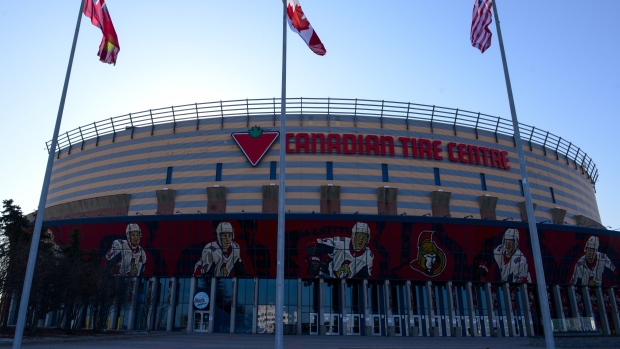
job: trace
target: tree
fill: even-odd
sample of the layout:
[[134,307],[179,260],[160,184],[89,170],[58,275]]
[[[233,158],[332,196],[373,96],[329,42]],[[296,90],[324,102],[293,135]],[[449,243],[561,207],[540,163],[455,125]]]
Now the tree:
[[27,259],[31,237],[26,233],[28,226],[28,221],[22,212],[20,206],[14,204],[13,199],[3,200],[3,206],[2,215],[0,218],[0,276],[1,308],[2,322],[5,329],[8,324],[9,310],[10,304],[12,299],[19,300],[21,295]]

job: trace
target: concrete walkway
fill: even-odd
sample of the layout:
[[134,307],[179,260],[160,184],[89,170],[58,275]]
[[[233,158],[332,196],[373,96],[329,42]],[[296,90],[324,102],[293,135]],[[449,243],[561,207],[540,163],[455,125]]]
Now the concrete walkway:
[[[271,335],[221,334],[192,333],[184,334],[176,332],[170,333],[153,332],[155,333],[118,336],[108,336],[84,338],[73,338],[65,340],[58,339],[48,340],[43,339],[34,341],[28,340],[23,341],[23,347],[28,349],[39,348],[43,349],[102,348],[158,349],[169,348],[213,348],[230,349],[235,348],[268,349],[275,348],[275,337]],[[446,349],[469,348],[506,348],[521,349],[526,348],[533,349],[528,338],[476,338],[468,337],[464,338],[442,337],[437,338],[429,337],[371,337],[349,336],[288,336],[284,337],[284,348],[352,349],[371,348],[395,349],[400,348],[442,348]],[[9,341],[2,345],[11,345]]]

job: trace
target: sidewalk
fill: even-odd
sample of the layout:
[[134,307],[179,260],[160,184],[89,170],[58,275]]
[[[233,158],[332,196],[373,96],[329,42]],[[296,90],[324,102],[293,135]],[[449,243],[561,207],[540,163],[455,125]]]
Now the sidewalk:
[[[239,348],[268,349],[275,348],[275,336],[271,335],[241,334],[218,334],[196,333],[184,334],[176,332],[169,333],[163,332],[154,332],[150,333],[140,333],[115,336],[95,337],[86,337],[63,339],[52,339],[24,340],[22,347],[31,349],[35,348],[48,349],[83,348],[124,348],[139,349],[190,348],[211,348],[226,349]],[[492,349],[496,348],[533,349],[528,338],[476,338],[468,337],[464,338],[442,337],[372,337],[350,336],[294,336],[286,335],[284,339],[284,348],[358,349],[367,348],[382,348],[386,349],[409,348],[423,349],[428,348],[443,348],[447,349],[468,348]],[[11,346],[12,342],[1,342],[0,346]]]

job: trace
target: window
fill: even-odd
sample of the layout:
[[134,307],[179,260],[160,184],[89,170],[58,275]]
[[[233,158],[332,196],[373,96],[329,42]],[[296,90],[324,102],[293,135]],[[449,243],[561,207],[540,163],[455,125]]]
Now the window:
[[383,182],[389,182],[388,169],[388,165],[386,164],[382,164],[382,176]]
[[329,180],[333,180],[333,162],[326,162],[326,179]]
[[551,187],[549,188],[550,190],[552,202],[553,203],[554,203],[555,205],[556,201],[553,188]]
[[276,167],[277,162],[276,161],[272,161],[270,164],[270,180],[275,180],[276,178]]
[[171,184],[172,175],[173,169],[173,167],[167,167],[167,171],[166,180],[165,184]]
[[222,163],[217,163],[216,168],[216,176],[215,181],[221,181],[222,179]]
[[487,191],[487,189],[485,175],[484,173],[480,173],[481,187],[481,188],[483,191]]
[[440,175],[439,168],[434,168],[434,179],[435,185],[440,186],[441,186]]
[[522,194],[520,195],[524,197],[525,196],[524,193],[523,183],[522,180],[519,180],[520,192]]

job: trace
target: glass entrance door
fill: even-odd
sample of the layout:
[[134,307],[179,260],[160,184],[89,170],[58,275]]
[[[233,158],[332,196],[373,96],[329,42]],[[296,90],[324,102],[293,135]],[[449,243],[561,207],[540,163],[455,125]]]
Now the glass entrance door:
[[361,316],[358,314],[348,314],[348,329],[347,334],[350,335],[360,335],[361,333],[360,328],[361,324],[360,322]]
[[324,323],[325,327],[326,335],[339,335],[339,315],[337,314],[324,314]]
[[394,333],[395,336],[402,336],[402,331],[401,316],[399,315],[393,315],[393,319]]
[[381,320],[380,315],[372,315],[372,335],[375,336],[380,336],[381,334]]
[[209,312],[207,311],[195,311],[194,316],[194,332],[208,332],[209,324]]
[[310,335],[318,335],[318,314],[316,313],[310,313]]

